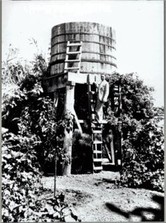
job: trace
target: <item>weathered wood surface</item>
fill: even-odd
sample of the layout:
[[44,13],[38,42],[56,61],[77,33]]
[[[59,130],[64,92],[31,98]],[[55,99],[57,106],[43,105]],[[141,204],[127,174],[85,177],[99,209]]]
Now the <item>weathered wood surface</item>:
[[51,77],[43,79],[43,83],[47,92],[54,92],[58,89],[66,87],[67,84],[72,82],[78,84],[93,84],[95,82],[97,84],[99,84],[101,81],[100,74],[95,74],[77,73],[67,72],[69,73],[64,73],[60,75],[51,76]]
[[[110,74],[114,71],[116,70],[114,69],[113,68],[113,63],[111,64],[102,63],[98,62],[94,63],[96,62],[85,62],[81,61],[80,72],[81,73],[99,73]],[[61,73],[63,73],[64,69],[64,63],[60,63],[58,64],[52,65],[51,68],[51,74],[53,75]],[[76,67],[77,65],[78,64],[73,64],[73,67]]]
[[116,69],[116,52],[115,45],[116,43],[115,38],[115,34],[114,30],[110,27],[105,26],[100,24],[87,22],[74,22],[72,23],[66,23],[55,26],[52,30],[51,49],[51,75],[56,75],[54,74],[62,73],[64,69],[64,63],[66,52],[67,41],[82,41],[82,48],[81,63],[80,72],[83,73],[93,72],[94,73],[108,73],[106,74],[112,73],[112,71]]
[[114,31],[111,27],[105,26],[101,24],[89,22],[72,22],[68,23],[65,23],[57,25],[52,28],[52,36],[57,35],[59,35],[63,33],[71,34],[76,33],[89,33],[98,34],[100,30],[101,35],[102,35],[111,37],[115,35]]
[[72,131],[68,132],[65,129],[64,136],[65,134],[64,139],[64,145],[63,147],[65,154],[64,154],[67,158],[68,156],[68,163],[65,163],[64,161],[62,169],[62,173],[63,177],[65,175],[70,175],[71,173],[72,157],[72,139],[73,133]]

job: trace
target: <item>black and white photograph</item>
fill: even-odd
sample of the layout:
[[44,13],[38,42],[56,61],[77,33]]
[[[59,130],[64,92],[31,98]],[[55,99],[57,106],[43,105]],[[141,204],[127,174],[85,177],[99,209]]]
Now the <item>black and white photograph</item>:
[[128,0],[124,1],[108,0],[77,0],[2,0],[2,34],[1,87],[1,178],[2,222],[140,222],[164,222],[164,72],[164,0],[144,1]]

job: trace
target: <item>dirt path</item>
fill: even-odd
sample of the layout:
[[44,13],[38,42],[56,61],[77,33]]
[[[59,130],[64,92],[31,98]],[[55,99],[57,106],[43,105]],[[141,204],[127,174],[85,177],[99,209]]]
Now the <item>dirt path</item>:
[[[140,221],[144,215],[150,220],[157,216],[157,214],[162,215],[161,207],[159,203],[163,203],[163,193],[141,189],[118,188],[113,181],[119,177],[118,173],[111,172],[107,171],[103,171],[103,172],[96,174],[73,175],[69,176],[57,176],[57,193],[64,192],[66,201],[73,205],[80,219],[84,222],[105,222]],[[54,187],[54,177],[43,177],[43,183],[44,187],[53,191]],[[157,196],[158,202],[153,201],[152,198],[153,196]],[[130,216],[129,213],[133,211],[134,211]]]

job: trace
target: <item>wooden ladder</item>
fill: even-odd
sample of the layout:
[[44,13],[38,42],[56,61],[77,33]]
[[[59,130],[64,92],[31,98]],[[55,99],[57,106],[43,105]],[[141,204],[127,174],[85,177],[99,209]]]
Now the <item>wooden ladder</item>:
[[[66,52],[65,62],[64,67],[64,73],[70,71],[78,73],[80,72],[81,59],[82,51],[82,41],[67,41]],[[74,105],[73,108],[73,113],[75,117],[75,120],[76,122],[79,130],[82,134],[82,129],[78,118],[74,108]]]
[[80,41],[74,42],[68,41],[67,43],[66,54],[64,70],[64,72],[72,71],[73,72],[79,73],[80,71],[81,60],[82,50],[82,42]]
[[101,126],[96,126],[93,128],[92,129],[92,135],[93,145],[92,143],[93,149],[93,171],[96,172],[101,171],[103,169],[102,162],[102,126],[100,125]]
[[93,170],[94,172],[98,172],[102,170],[103,169],[102,164],[102,123],[98,123],[95,119],[96,116],[95,111],[95,104],[94,95],[97,93],[93,90],[92,89],[92,85],[90,84],[88,85],[89,95],[89,109],[91,113],[91,121],[92,139],[93,143],[92,144],[93,158],[92,156],[93,162]]

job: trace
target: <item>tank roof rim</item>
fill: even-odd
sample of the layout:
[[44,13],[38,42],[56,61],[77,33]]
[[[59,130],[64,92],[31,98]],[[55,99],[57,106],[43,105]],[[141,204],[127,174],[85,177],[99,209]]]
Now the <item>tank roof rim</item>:
[[60,23],[52,27],[51,31],[53,31],[54,28],[60,26],[67,24],[76,23],[74,24],[78,23],[76,24],[83,23],[81,24],[86,23],[93,24],[102,26],[107,28],[111,28],[113,32],[114,30],[115,32],[115,28],[112,26],[106,25],[102,23],[96,22],[81,21],[72,21],[74,22],[70,21],[72,22],[66,22]]

